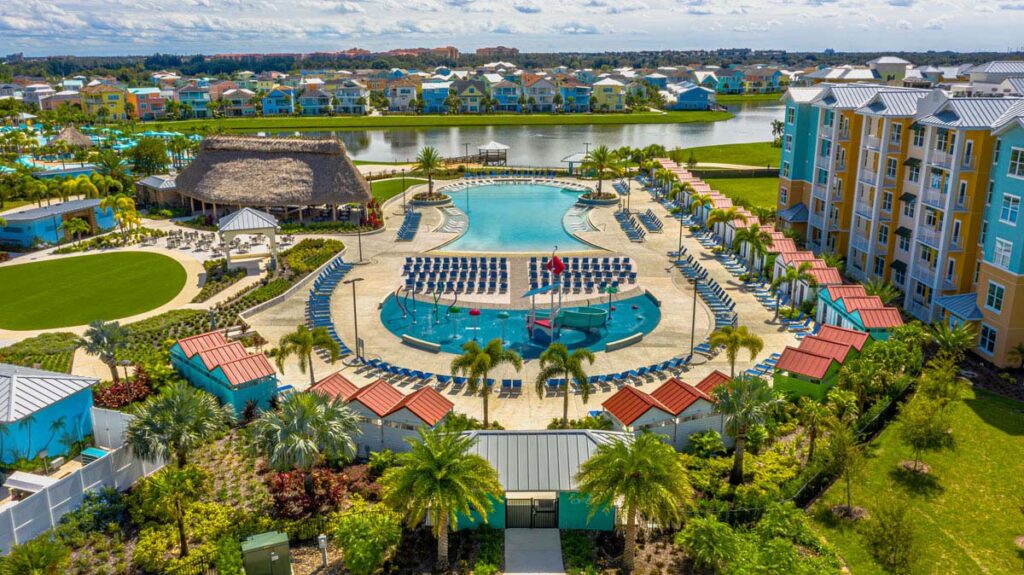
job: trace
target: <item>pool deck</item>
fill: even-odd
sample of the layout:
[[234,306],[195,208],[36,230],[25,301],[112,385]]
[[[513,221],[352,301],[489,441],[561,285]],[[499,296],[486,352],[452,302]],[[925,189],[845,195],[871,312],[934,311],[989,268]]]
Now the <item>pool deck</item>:
[[[630,208],[635,211],[653,210],[665,224],[665,232],[647,234],[645,243],[630,242],[614,218],[614,207],[596,208],[589,213],[597,231],[579,233],[580,239],[607,250],[584,252],[596,256],[630,256],[638,270],[637,289],[646,289],[661,302],[662,321],[641,343],[610,353],[598,352],[595,363],[586,369],[589,374],[613,373],[659,362],[689,353],[693,290],[666,254],[676,249],[679,235],[676,220],[634,181]],[[356,266],[347,277],[364,279],[356,287],[359,336],[364,340],[365,355],[412,369],[448,375],[453,354],[425,352],[402,344],[379,320],[379,304],[405,281],[400,272],[407,256],[442,255],[430,251],[453,240],[456,234],[436,231],[444,221],[438,208],[420,209],[423,214],[419,232],[411,242],[395,242],[395,234],[402,221],[401,199],[397,196],[384,205],[386,231],[362,237],[363,264]],[[683,244],[735,301],[739,323],[765,339],[764,351],[752,360],[742,351],[735,370],[739,373],[787,345],[796,345],[796,337],[781,326],[747,289],[716,260],[710,251],[699,244],[688,230],[683,230]],[[540,366],[538,360],[527,360],[519,373],[503,366],[490,375],[493,379],[514,378],[523,380],[523,394],[505,398],[495,388],[490,403],[490,418],[511,429],[541,429],[561,413],[561,397],[537,397],[533,383]],[[304,321],[306,293],[302,290],[283,302],[252,317],[248,323],[272,343]],[[341,284],[332,298],[332,312],[339,334],[350,347],[355,347],[352,288]],[[314,369],[318,379],[338,370],[357,385],[364,385],[378,378],[371,372],[337,363],[331,366],[314,357]],[[595,389],[586,405],[577,394],[570,397],[570,418],[578,418],[599,407],[617,389],[613,386]],[[724,353],[691,367],[679,378],[694,384],[714,370],[730,371]],[[482,398],[445,389],[441,392],[455,404],[455,410],[476,417],[482,417]],[[698,297],[695,327],[695,340],[700,343],[713,329],[713,315]],[[280,381],[301,390],[309,387],[309,376],[299,372],[295,359],[288,360]],[[472,300],[482,305],[510,305],[520,286],[513,272],[509,294],[486,296]],[[359,254],[353,238],[346,238],[345,261],[356,262]],[[668,377],[644,380],[639,387],[650,391]],[[412,383],[398,383],[408,394],[412,389]],[[639,292],[626,289],[617,300]]]

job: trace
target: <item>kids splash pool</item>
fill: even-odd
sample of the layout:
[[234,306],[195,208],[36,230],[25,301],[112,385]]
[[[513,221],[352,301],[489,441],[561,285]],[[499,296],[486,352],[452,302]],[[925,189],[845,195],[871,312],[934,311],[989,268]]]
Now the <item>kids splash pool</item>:
[[[526,325],[530,309],[505,310],[488,308],[478,308],[479,315],[472,314],[469,307],[461,306],[458,313],[450,314],[448,304],[439,304],[436,309],[432,302],[398,299],[393,295],[387,298],[381,307],[381,321],[389,331],[399,337],[407,335],[420,340],[440,345],[441,351],[456,354],[461,352],[461,346],[474,339],[482,345],[495,338],[504,339],[508,348],[516,351],[525,359],[537,358],[548,345],[532,338]],[[653,299],[644,294],[613,302],[606,323],[598,327],[583,329],[561,328],[556,340],[571,349],[586,347],[596,352],[605,351],[608,343],[619,341],[639,333],[646,335],[657,326],[661,318],[660,310]],[[575,307],[567,305],[562,309],[570,311],[588,309],[584,306]],[[607,303],[595,303],[591,307],[608,310]]]
[[446,190],[453,202],[468,218],[468,228],[459,238],[443,248],[449,251],[472,252],[548,252],[557,244],[561,251],[577,251],[595,249],[571,234],[566,225],[575,230],[589,229],[585,211],[577,211],[574,207],[581,192],[549,184],[521,183],[497,183],[467,186],[453,191]]

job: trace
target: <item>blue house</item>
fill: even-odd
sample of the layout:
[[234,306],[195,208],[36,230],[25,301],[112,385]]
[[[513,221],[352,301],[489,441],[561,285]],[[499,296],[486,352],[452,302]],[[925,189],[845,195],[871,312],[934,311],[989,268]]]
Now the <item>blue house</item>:
[[424,103],[423,112],[429,114],[442,114],[447,112],[447,108],[445,102],[449,95],[452,82],[445,81],[443,82],[424,82],[422,85],[422,93],[421,97]]
[[98,383],[97,379],[4,364],[0,364],[0,427],[4,428],[0,436],[0,460],[7,464],[22,459],[34,459],[45,449],[49,458],[67,454],[70,445],[83,439],[92,432],[91,409],[93,405],[92,386]]
[[591,87],[573,78],[566,78],[559,80],[559,92],[562,97],[562,105],[565,112],[575,113],[578,112],[589,112],[591,105]]
[[24,247],[30,247],[41,242],[54,244],[66,239],[62,226],[63,222],[76,218],[82,219],[89,223],[94,231],[105,231],[113,228],[115,224],[112,209],[100,209],[100,199],[80,199],[14,213],[5,216],[7,224],[0,229],[0,244],[12,244]]
[[517,83],[506,80],[501,80],[490,85],[491,97],[496,101],[495,110],[501,112],[521,112],[521,107],[519,101],[520,96],[522,92],[520,87]]
[[668,84],[668,77],[662,74],[655,72],[656,73],[651,73],[644,76],[643,79],[658,89],[663,90],[667,88]]
[[191,385],[215,395],[223,405],[230,405],[240,417],[250,402],[260,409],[269,409],[271,399],[277,394],[278,377],[270,362],[263,354],[250,355],[239,342],[228,342],[221,332],[216,331],[180,339],[170,348],[171,364]]
[[278,86],[269,92],[262,98],[263,116],[286,115],[294,114],[295,91],[292,88]]
[[690,82],[683,82],[683,83],[671,85],[663,92],[671,95],[671,98],[666,98],[666,108],[670,110],[707,110],[715,108],[716,96],[714,90],[694,84]]
[[299,103],[301,107],[301,114],[308,116],[317,116],[328,115],[332,110],[331,103],[333,98],[332,94],[322,89],[306,88],[299,97]]

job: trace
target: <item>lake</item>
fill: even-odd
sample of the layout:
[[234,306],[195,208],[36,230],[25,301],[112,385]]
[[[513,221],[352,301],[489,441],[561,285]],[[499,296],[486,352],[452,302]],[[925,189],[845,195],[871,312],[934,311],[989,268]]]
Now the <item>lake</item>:
[[670,148],[767,141],[771,139],[771,121],[783,119],[784,106],[773,102],[761,102],[727,106],[736,115],[727,121],[681,124],[489,126],[418,128],[391,128],[327,131],[305,131],[310,135],[334,136],[343,141],[352,157],[357,160],[390,162],[412,161],[422,147],[433,146],[446,156],[462,156],[468,143],[471,154],[475,152],[475,147],[494,140],[510,146],[508,163],[519,166],[565,167],[559,160],[574,153],[585,151],[587,141],[592,148],[599,145],[641,147],[656,143]]

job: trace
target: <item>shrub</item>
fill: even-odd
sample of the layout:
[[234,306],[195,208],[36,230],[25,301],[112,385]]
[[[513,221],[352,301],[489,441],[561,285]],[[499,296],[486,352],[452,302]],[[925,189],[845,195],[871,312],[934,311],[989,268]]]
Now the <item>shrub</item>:
[[136,542],[132,556],[133,564],[146,572],[158,573],[163,571],[171,557],[171,553],[177,537],[172,525],[162,525],[164,526],[150,527],[146,528],[141,531]]
[[585,571],[593,566],[594,560],[594,544],[590,537],[584,532],[578,531],[563,532],[561,541],[562,547],[563,560],[567,571],[570,575],[576,575]]
[[322,513],[334,510],[343,499],[346,491],[344,479],[340,473],[326,469],[316,469],[309,473],[312,485],[310,490],[306,488],[306,473],[299,471],[276,473],[270,476],[268,484],[276,515],[285,518],[298,518],[317,513]]
[[344,243],[340,241],[331,239],[305,239],[280,255],[288,268],[300,273],[305,274],[313,271],[328,261],[344,248]]
[[369,465],[351,465],[342,470],[341,479],[346,490],[351,493],[357,495],[363,499],[369,501],[377,501],[380,497],[381,485],[374,480],[372,471]]
[[135,402],[146,398],[152,393],[147,372],[143,366],[138,366],[136,374],[132,379],[123,379],[116,383],[112,382],[102,384],[94,390],[94,404],[98,407],[112,409],[121,409]]
[[243,575],[243,562],[238,541],[232,537],[224,537],[217,542],[216,553],[213,563],[218,575]]
[[343,550],[345,568],[353,575],[371,575],[392,558],[401,540],[403,528],[399,515],[382,505],[371,505],[357,498],[351,508],[335,516],[331,529],[335,541]]
[[688,439],[688,444],[686,448],[686,452],[702,458],[707,458],[716,456],[725,453],[725,446],[721,435],[713,429],[710,429],[702,432],[691,434]]
[[887,500],[876,506],[870,519],[863,524],[862,536],[869,551],[879,565],[888,573],[895,575],[905,575],[913,572],[918,552],[916,529],[909,514],[909,509],[904,501],[896,499]]
[[371,453],[369,457],[369,468],[375,475],[380,476],[388,469],[397,465],[397,455],[389,449],[385,449],[381,451]]
[[4,575],[13,575],[54,574],[66,572],[70,562],[70,550],[61,542],[48,534],[44,534],[21,545],[15,545],[0,566],[0,572]]
[[96,491],[91,491],[86,493],[79,508],[64,515],[55,531],[58,538],[69,545],[76,548],[85,546],[87,534],[99,532],[111,524],[116,526],[124,521],[127,508],[127,504],[122,494],[112,487],[106,487]]
[[676,535],[675,543],[683,548],[686,554],[694,564],[701,568],[713,570],[717,572],[723,571],[728,564],[737,558],[738,544],[736,534],[730,526],[713,517],[696,517],[689,520],[684,529]]

